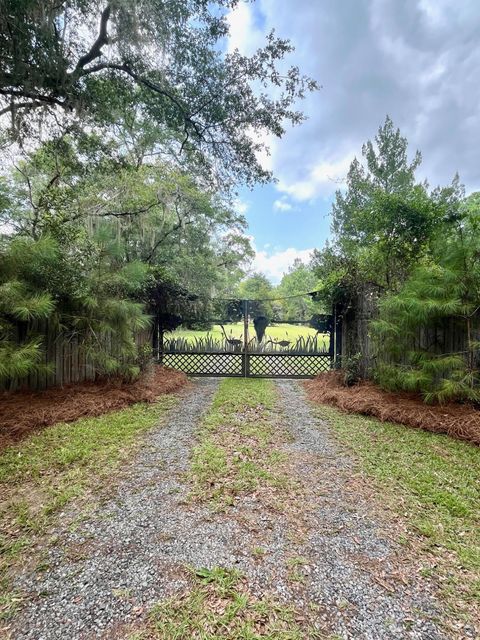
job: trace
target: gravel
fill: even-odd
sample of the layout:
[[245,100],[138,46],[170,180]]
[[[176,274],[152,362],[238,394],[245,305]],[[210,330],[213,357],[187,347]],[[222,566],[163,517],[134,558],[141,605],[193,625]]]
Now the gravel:
[[[72,508],[63,512],[52,535],[58,539],[56,545],[49,547],[46,570],[40,573],[27,569],[18,577],[16,587],[30,595],[11,626],[14,640],[74,640],[102,638],[124,638],[123,625],[139,622],[153,604],[183,590],[187,584],[184,567],[235,566],[245,573],[252,593],[260,596],[267,591],[311,614],[310,623],[342,639],[371,640],[409,639],[434,640],[445,638],[432,620],[439,613],[430,584],[411,575],[406,583],[387,580],[399,568],[405,569],[401,548],[390,540],[372,513],[370,500],[353,494],[348,484],[354,464],[329,435],[329,427],[314,416],[298,382],[277,381],[279,395],[278,420],[292,433],[292,441],[283,446],[297,466],[295,472],[307,491],[304,505],[306,534],[295,539],[295,527],[285,513],[268,510],[256,494],[240,497],[226,513],[214,513],[210,508],[189,502],[185,478],[198,421],[209,406],[219,381],[205,378],[192,383],[166,421],[150,433],[136,458],[127,465],[108,499],[83,516],[77,529],[70,526],[80,515]],[[288,558],[305,557],[304,582],[297,584],[290,580]],[[260,545],[266,551],[261,557],[251,552]]]
[[59,526],[51,535],[58,538],[57,544],[49,550],[47,561],[48,569],[42,573],[26,572],[18,578],[16,587],[29,594],[28,602],[14,621],[12,637],[19,640],[74,640],[86,637],[99,637],[115,622],[127,623],[136,619],[143,610],[182,587],[185,581],[181,568],[186,564],[205,566],[213,561],[221,565],[230,561],[229,551],[223,542],[235,535],[235,523],[225,522],[221,528],[210,520],[210,510],[201,508],[191,509],[184,503],[187,491],[182,482],[181,474],[187,470],[194,433],[203,412],[208,408],[218,384],[216,379],[202,379],[194,382],[171,413],[166,424],[150,432],[140,453],[123,473],[122,478],[113,498],[98,507],[72,532],[69,525],[78,515],[73,510],[61,514]]
[[[440,607],[435,601],[432,585],[414,575],[405,575],[407,561],[400,546],[387,537],[386,525],[376,520],[369,501],[350,487],[349,483],[355,468],[353,460],[336,444],[329,431],[329,426],[314,415],[299,383],[295,381],[277,381],[284,416],[294,439],[291,450],[308,454],[308,465],[300,464],[299,473],[303,478],[314,477],[314,472],[321,468],[323,477],[322,492],[316,498],[316,509],[310,521],[311,532],[303,553],[308,557],[311,570],[307,587],[309,600],[317,603],[326,609],[335,634],[342,638],[369,640],[411,639],[436,640],[446,637],[433,620],[440,615]],[[407,583],[390,579],[401,571]]]

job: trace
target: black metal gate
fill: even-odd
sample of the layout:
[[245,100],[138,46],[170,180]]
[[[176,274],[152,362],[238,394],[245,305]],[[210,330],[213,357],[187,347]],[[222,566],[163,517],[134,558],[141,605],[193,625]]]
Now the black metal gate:
[[243,352],[239,353],[223,352],[208,353],[204,352],[165,352],[162,358],[162,364],[194,376],[242,377],[257,378],[309,378],[331,369],[334,362],[330,354],[298,354],[278,353],[272,354]]
[[182,329],[163,334],[158,340],[158,359],[164,366],[173,368],[194,376],[244,377],[251,378],[311,378],[332,368],[341,354],[341,321],[333,314],[317,313],[308,318],[283,319],[276,317],[270,318],[262,314],[262,307],[253,303],[266,301],[242,300],[236,302],[237,313],[233,323],[231,315],[221,320],[215,319],[208,322],[213,328],[209,331],[197,332]]

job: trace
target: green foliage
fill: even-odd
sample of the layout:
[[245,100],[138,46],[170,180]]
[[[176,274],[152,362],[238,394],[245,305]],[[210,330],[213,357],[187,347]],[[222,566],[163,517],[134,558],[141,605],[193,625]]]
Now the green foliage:
[[299,320],[306,321],[321,310],[320,306],[310,296],[292,297],[317,290],[318,286],[318,282],[312,270],[300,260],[298,258],[291,267],[288,272],[284,274],[280,283],[276,290],[277,297],[286,299],[281,301],[281,311],[280,316],[284,321],[293,320]]
[[347,386],[352,386],[356,384],[360,381],[361,377],[361,368],[362,354],[359,353],[352,356],[347,357],[342,360],[342,366],[344,373],[344,384]]
[[429,195],[426,183],[416,183],[415,173],[421,161],[421,155],[417,151],[412,162],[408,162],[407,141],[394,126],[388,116],[380,128],[374,142],[369,141],[362,147],[363,165],[356,159],[352,162],[347,178],[345,191],[338,191],[332,209],[333,244],[315,252],[312,263],[316,274],[322,285],[322,298],[328,303],[339,303],[346,307],[354,303],[359,291],[371,291],[378,295],[398,290],[422,257],[429,254],[432,240],[447,222],[455,218],[462,191],[457,178],[448,189],[436,189]]
[[0,221],[14,229],[16,233],[36,238],[48,234],[67,246],[77,245],[76,256],[80,265],[89,263],[96,246],[117,257],[119,264],[129,264],[124,284],[133,276],[136,282],[141,263],[162,268],[161,278],[205,297],[221,294],[224,288],[231,289],[243,274],[242,265],[253,253],[245,233],[246,223],[244,218],[235,212],[228,197],[201,185],[198,179],[184,170],[178,170],[156,157],[155,147],[146,147],[135,141],[132,149],[113,143],[107,145],[95,135],[82,134],[78,139],[63,136],[44,145],[16,166],[9,181],[10,201],[0,214]]
[[[145,269],[140,265],[119,266],[106,247],[89,249],[90,262],[82,265],[77,260],[78,245],[72,246],[64,240],[60,242],[47,235],[37,239],[15,237],[5,240],[0,248],[0,380],[21,379],[48,366],[42,348],[48,326],[67,337],[78,336],[83,349],[87,352],[99,373],[134,376],[139,372],[134,363],[136,357],[135,332],[148,326],[149,319],[140,303],[128,298],[144,279]],[[115,344],[115,350],[111,349],[110,344]]]
[[[435,246],[433,257],[415,270],[398,294],[387,296],[380,304],[380,318],[372,325],[380,345],[379,354],[378,379],[385,388],[420,391],[427,402],[445,402],[449,400],[471,400],[476,401],[480,400],[478,351],[480,292],[480,245],[478,232],[477,207],[473,211],[471,201],[464,211],[462,223],[449,238],[439,238]],[[428,336],[442,335],[446,330],[464,336],[465,350],[461,353],[448,353],[445,347],[436,340],[429,340]],[[422,331],[425,337],[422,343],[418,345],[418,337]]]
[[37,339],[31,339],[23,344],[18,345],[4,335],[3,339],[0,338],[0,381],[8,380],[13,378],[20,379],[33,372],[37,372],[43,370],[41,362],[42,357],[41,342]]
[[242,299],[247,299],[250,301],[248,306],[249,314],[253,316],[264,316],[270,321],[275,315],[275,306],[270,302],[275,296],[275,292],[273,286],[266,276],[260,273],[255,273],[241,282],[238,288],[238,296]]
[[[139,372],[134,334],[149,325],[151,315],[165,329],[173,329],[179,321],[200,322],[212,314],[207,302],[211,295],[220,293],[243,275],[242,264],[253,253],[244,234],[245,220],[234,211],[227,197],[198,184],[195,178],[156,159],[147,162],[138,149],[121,148],[113,142],[105,143],[95,134],[80,133],[77,139],[68,134],[48,141],[19,162],[5,183],[9,196],[0,215],[0,221],[14,232],[4,237],[0,253],[0,280],[5,328],[4,342],[2,378],[17,378],[36,369],[45,358],[40,347],[45,330],[37,322],[45,319],[65,336],[77,338],[100,374],[133,376]],[[17,322],[26,323],[24,335],[15,335]],[[10,357],[16,342],[20,342],[19,358]],[[175,325],[165,321],[167,317],[179,319]],[[153,149],[145,147],[141,153],[149,154]],[[29,349],[27,338],[33,340]]]
[[237,179],[248,182],[265,181],[271,177],[259,164],[256,153],[263,148],[258,135],[252,136],[247,132],[283,135],[285,122],[298,123],[304,118],[294,107],[295,101],[318,87],[314,81],[302,75],[296,67],[284,68],[283,58],[292,51],[291,43],[269,34],[264,47],[248,58],[237,51],[225,54],[224,39],[228,34],[227,10],[237,5],[237,0],[176,0],[160,3],[155,0],[128,0],[106,3],[95,0],[75,0],[39,3],[35,0],[5,0],[0,7],[0,57],[4,63],[0,75],[0,109],[12,117],[7,119],[11,134],[20,141],[38,134],[40,127],[56,131],[63,126],[76,127],[83,131],[100,131],[105,140],[118,135],[128,145],[136,138],[164,151],[172,159],[184,158],[208,179],[221,177],[225,183]]
[[[465,199],[464,190],[457,175],[448,187],[429,191],[427,182],[418,183],[414,175],[422,159],[418,151],[409,162],[407,141],[388,117],[372,143],[368,142],[362,147],[363,164],[356,159],[352,162],[347,178],[346,190],[337,192],[332,209],[333,243],[314,253],[312,267],[321,284],[319,297],[327,304],[333,304],[350,319],[350,349],[367,354],[368,340],[363,330],[354,335],[352,328],[355,323],[362,325],[375,317],[372,327],[376,339],[376,377],[388,389],[420,391],[427,402],[444,402],[454,399],[478,401],[478,365],[475,345],[478,320],[480,274],[477,262],[478,246],[476,239],[480,227],[478,194]],[[451,353],[446,340],[436,337],[464,332],[465,336],[465,353]]]
[[43,369],[42,362],[41,341],[38,336],[32,335],[27,331],[27,324],[44,321],[53,313],[56,303],[48,291],[38,290],[36,283],[42,276],[43,270],[55,260],[56,251],[53,243],[48,240],[38,244],[18,240],[11,243],[9,252],[0,250],[0,381],[23,377],[34,371]]
[[237,0],[176,0],[160,4],[155,0],[102,3],[97,0],[46,2],[5,0],[0,7],[0,97],[4,139],[17,143],[15,167],[0,178],[0,282],[3,306],[0,310],[0,377],[17,378],[41,365],[45,321],[67,336],[78,338],[101,373],[133,376],[138,371],[133,334],[154,318],[154,336],[184,321],[198,325],[214,314],[208,299],[235,290],[253,250],[245,233],[246,221],[232,206],[232,186],[240,181],[251,185],[272,179],[257,160],[263,134],[283,135],[285,124],[304,120],[293,104],[318,85],[295,67],[285,68],[284,58],[293,50],[289,42],[269,34],[264,47],[249,57],[226,51],[224,38],[228,36],[227,12],[237,6]]

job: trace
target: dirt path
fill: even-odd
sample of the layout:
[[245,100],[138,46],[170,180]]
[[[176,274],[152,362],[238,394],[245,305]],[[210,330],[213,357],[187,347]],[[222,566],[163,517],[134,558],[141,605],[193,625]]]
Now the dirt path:
[[26,569],[15,585],[30,595],[28,603],[13,621],[11,638],[43,640],[110,638],[127,638],[134,627],[143,625],[143,618],[153,604],[188,587],[184,567],[236,567],[247,577],[249,590],[258,596],[267,591],[278,600],[292,603],[319,633],[316,637],[367,640],[401,639],[438,640],[445,637],[433,621],[438,613],[428,583],[419,579],[402,554],[401,548],[389,540],[391,532],[374,516],[368,496],[364,497],[352,481],[352,462],[329,437],[328,426],[315,419],[298,383],[286,381],[276,383],[280,400],[275,412],[281,431],[292,435],[279,443],[289,460],[288,473],[298,489],[294,496],[278,491],[284,503],[277,507],[261,493],[241,495],[223,512],[215,512],[208,506],[188,501],[190,488],[184,477],[199,420],[209,406],[219,382],[213,380],[196,381],[172,413],[167,425],[150,434],[142,451],[124,472],[112,498],[92,511],[74,529],[75,511],[65,512],[52,536],[58,540],[50,549],[43,573],[33,573]]

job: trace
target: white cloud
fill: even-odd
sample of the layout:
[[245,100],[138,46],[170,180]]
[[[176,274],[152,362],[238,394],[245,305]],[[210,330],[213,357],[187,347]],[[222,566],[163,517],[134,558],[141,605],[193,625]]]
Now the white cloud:
[[309,118],[302,126],[287,130],[287,134],[275,143],[270,160],[272,170],[280,182],[279,191],[299,201],[331,196],[338,187],[336,181],[343,179],[354,155],[360,156],[362,144],[373,137],[388,113],[408,138],[412,155],[417,147],[424,155],[420,178],[427,177],[432,185],[448,183],[457,169],[468,191],[480,187],[480,165],[478,155],[480,85],[477,71],[480,65],[480,42],[476,36],[480,28],[480,10],[478,0],[464,0],[460,3],[449,0],[373,0],[319,3],[308,0],[259,0],[249,14],[255,29],[247,34],[247,23],[238,19],[236,37],[243,48],[258,40],[260,26],[265,34],[274,27],[279,36],[289,38],[297,49],[287,60],[318,80],[323,88],[298,105]]
[[261,45],[264,38],[263,34],[256,26],[251,5],[241,1],[235,8],[229,11],[226,17],[229,28],[229,35],[227,47],[229,54],[238,49],[242,54],[249,55]]
[[306,174],[303,178],[295,181],[290,181],[284,178],[280,180],[277,186],[279,190],[288,194],[297,200],[302,201],[311,200],[319,196],[328,196],[333,194],[345,180],[348,172],[349,166],[354,156],[353,152],[339,159],[330,161],[321,161],[314,165]]
[[294,263],[296,259],[300,259],[305,262],[309,261],[312,255],[313,249],[300,250],[293,248],[288,248],[284,250],[271,253],[263,250],[257,251],[254,259],[252,265],[253,270],[260,272],[267,276],[275,285],[280,281],[282,277]]
[[289,202],[286,196],[283,196],[279,199],[275,200],[273,204],[273,208],[278,211],[289,211],[293,209],[293,205]]
[[249,204],[239,198],[236,198],[233,202],[233,208],[235,212],[241,215],[245,215],[249,209]]

